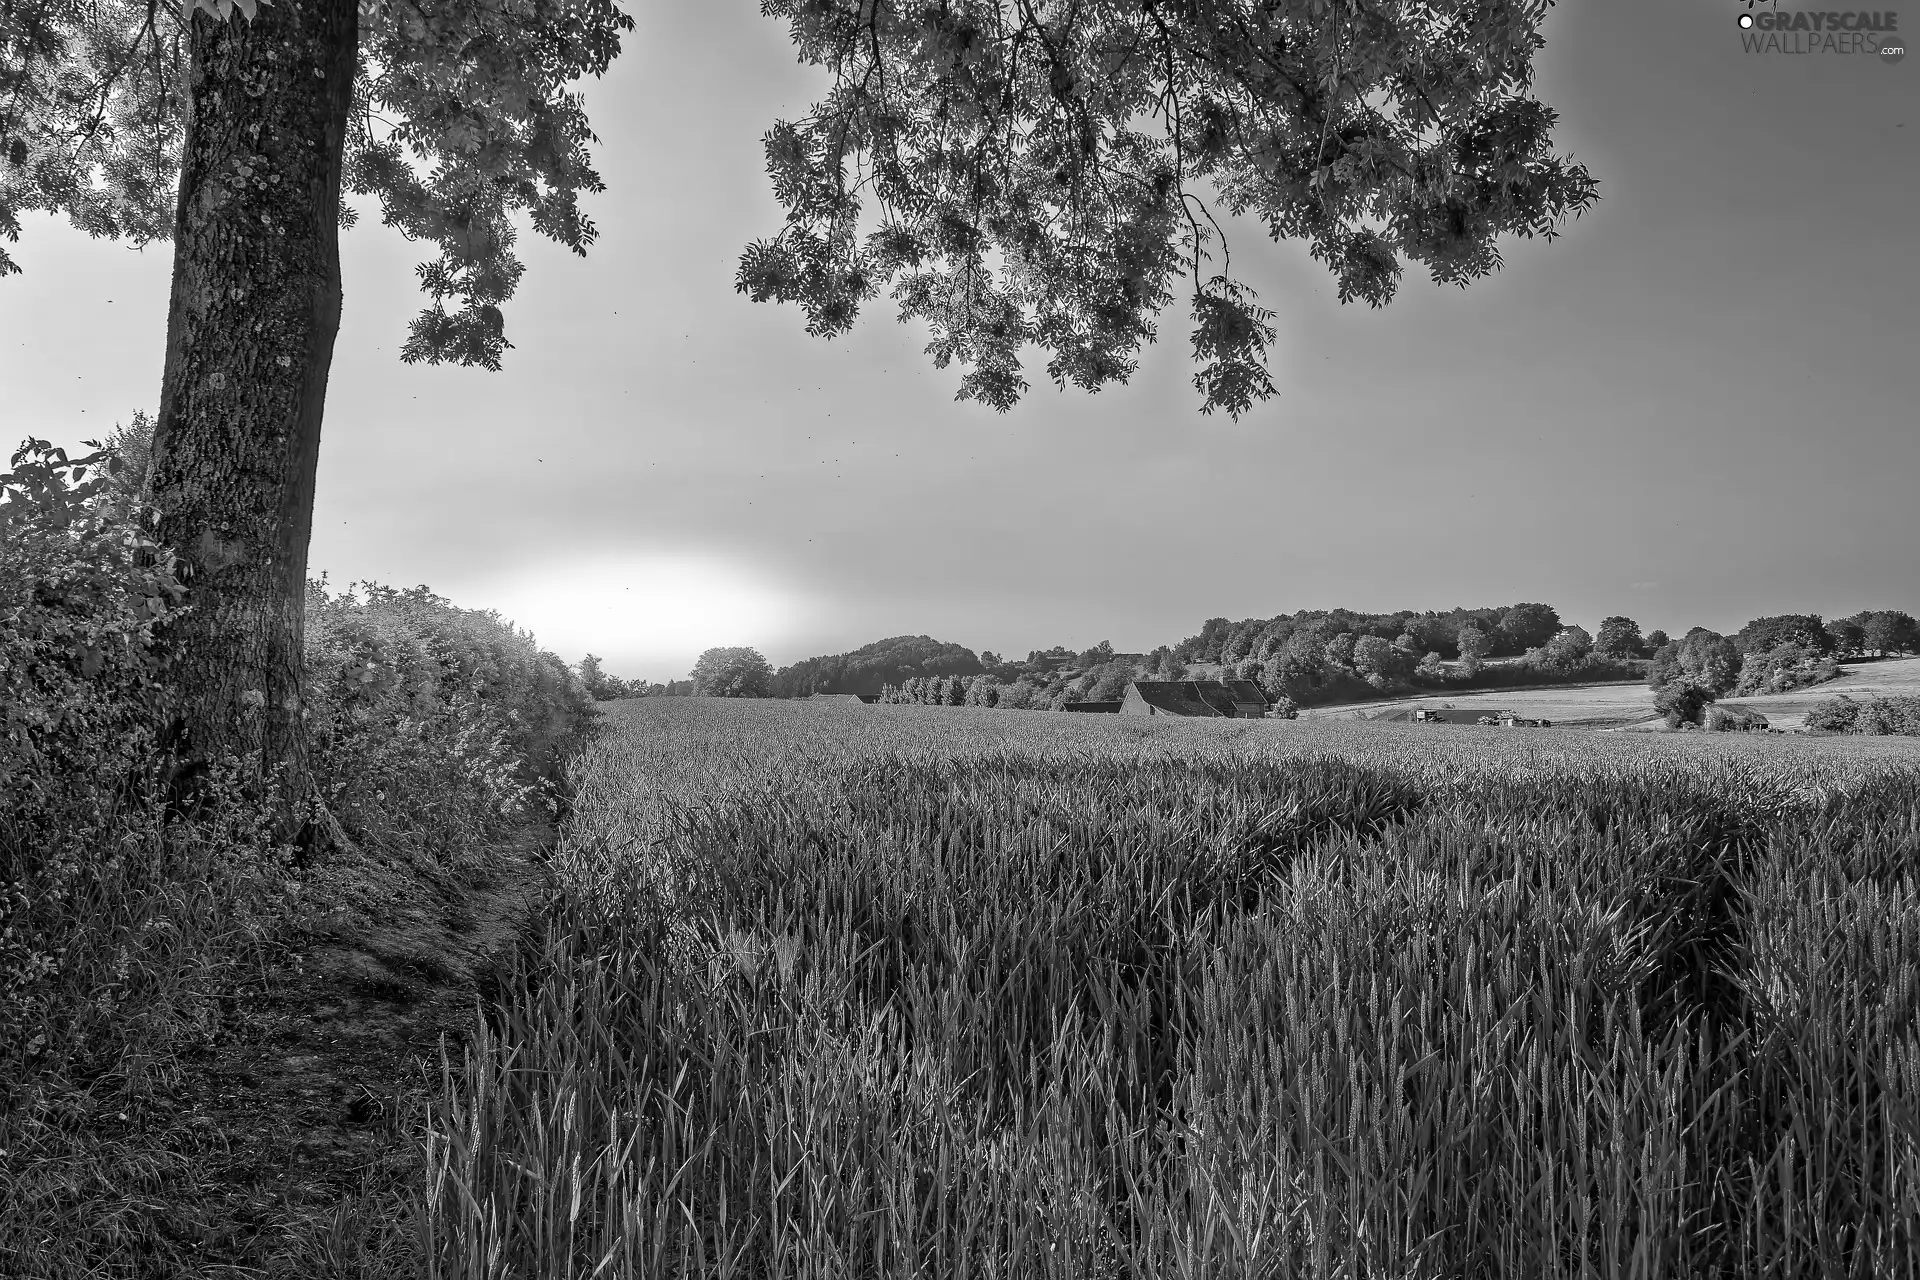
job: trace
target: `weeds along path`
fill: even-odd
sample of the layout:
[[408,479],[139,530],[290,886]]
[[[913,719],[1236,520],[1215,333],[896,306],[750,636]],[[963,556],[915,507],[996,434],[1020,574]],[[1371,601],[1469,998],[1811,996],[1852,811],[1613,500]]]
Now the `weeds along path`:
[[[90,1089],[40,1093],[10,1117],[11,1169],[0,1235],[0,1275],[10,1280],[122,1277],[411,1277],[418,1274],[415,1229],[403,1212],[421,1175],[418,1135],[431,1085],[438,1083],[442,1037],[456,1059],[473,1026],[476,1000],[491,1001],[515,950],[536,928],[556,832],[550,822],[529,820],[454,877],[422,876],[396,864],[359,869],[361,886],[382,885],[384,891],[309,927],[267,968],[233,992],[212,1045],[156,1070],[154,1088],[128,1111],[102,1110]],[[64,1128],[65,1161],[35,1163],[35,1131]]]

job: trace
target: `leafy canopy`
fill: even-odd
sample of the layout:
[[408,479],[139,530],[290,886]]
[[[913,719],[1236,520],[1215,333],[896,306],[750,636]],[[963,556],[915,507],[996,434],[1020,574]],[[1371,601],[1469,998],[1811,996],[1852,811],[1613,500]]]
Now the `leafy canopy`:
[[[402,360],[499,367],[506,342],[500,305],[513,295],[524,267],[509,251],[516,240],[511,211],[527,208],[535,229],[583,256],[598,232],[577,206],[578,192],[605,190],[586,153],[592,134],[579,97],[564,88],[582,75],[603,75],[635,21],[611,0],[362,0],[358,68],[343,160],[346,189],[380,197],[385,223],[441,250],[416,270],[433,303],[412,324]],[[211,11],[202,21],[227,20],[225,0],[191,0],[185,14],[174,0],[16,0],[0,8],[0,236],[17,243],[22,210],[65,211],[75,226],[96,237],[131,238],[137,247],[172,236],[186,112],[187,24],[197,6]],[[0,249],[0,277],[20,267]],[[340,225],[353,226],[357,213],[342,202]]]
[[[935,365],[962,364],[960,395],[1007,411],[1028,388],[1019,353],[1030,342],[1050,352],[1049,377],[1091,391],[1130,377],[1180,274],[1192,273],[1191,338],[1203,408],[1239,415],[1275,392],[1265,364],[1273,317],[1233,275],[1215,208],[1257,219],[1275,239],[1301,239],[1336,276],[1342,301],[1389,302],[1407,259],[1423,263],[1437,282],[1464,284],[1500,266],[1499,236],[1547,236],[1598,198],[1589,174],[1550,148],[1555,112],[1528,95],[1548,0],[1349,0],[763,0],[762,13],[788,23],[802,60],[829,69],[834,87],[802,122],[777,122],[764,144],[785,227],[744,251],[736,286],[756,299],[800,302],[816,336],[844,333],[864,303],[889,284],[903,316],[929,324]],[[507,343],[501,306],[518,286],[511,211],[529,209],[535,229],[581,254],[597,234],[576,195],[604,190],[585,149],[595,139],[571,80],[604,72],[635,22],[611,0],[364,0],[345,173],[349,191],[379,196],[384,222],[441,250],[416,270],[433,303],[413,322],[402,360],[498,367]],[[21,210],[63,211],[89,234],[146,242],[171,236],[186,105],[187,25],[198,6],[225,21],[225,0],[11,0],[0,15],[0,235],[17,242]],[[861,221],[865,197],[877,200],[878,220]],[[20,269],[0,250],[0,276]]]
[[[1091,391],[1129,377],[1179,274],[1192,272],[1192,344],[1203,408],[1238,415],[1275,392],[1263,358],[1275,332],[1250,289],[1233,279],[1214,207],[1258,219],[1273,238],[1300,238],[1336,276],[1341,300],[1383,305],[1395,295],[1405,258],[1425,264],[1435,281],[1462,285],[1500,266],[1498,236],[1546,236],[1597,199],[1593,178],[1550,148],[1555,112],[1528,96],[1547,0],[1040,0],[762,0],[762,13],[788,22],[802,61],[829,69],[833,87],[801,122],[778,121],[763,143],[785,227],[742,254],[736,288],[757,300],[801,303],[812,334],[830,337],[849,329],[863,303],[890,284],[901,315],[928,323],[937,367],[957,359],[966,370],[958,396],[1008,410],[1028,388],[1018,353],[1029,342],[1050,352],[1049,377]],[[879,206],[863,230],[863,199]],[[1221,270],[1206,271],[1218,239]]]

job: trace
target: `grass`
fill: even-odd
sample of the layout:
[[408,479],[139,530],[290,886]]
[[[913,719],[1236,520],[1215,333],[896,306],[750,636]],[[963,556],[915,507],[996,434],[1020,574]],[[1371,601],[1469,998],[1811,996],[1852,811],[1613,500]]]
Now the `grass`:
[[1920,1269],[1920,1047],[1910,989],[1920,958],[1914,855],[1920,841],[1920,753],[1904,741],[1646,738],[1339,722],[1142,722],[973,710],[665,699],[616,705],[618,732],[573,761],[574,797],[543,941],[519,963],[464,1051],[447,1057],[426,1124],[428,1179],[414,1207],[425,1276],[1883,1276]]
[[404,863],[334,868],[357,881],[356,908],[310,917],[267,938],[244,936],[209,900],[221,873],[175,867],[179,911],[150,913],[194,954],[155,954],[152,936],[131,940],[149,973],[136,1018],[98,1057],[38,1068],[9,1082],[0,1110],[0,1276],[36,1280],[124,1277],[407,1277],[417,1274],[418,1247],[407,1205],[421,1174],[418,1143],[433,1079],[424,1068],[469,1032],[476,998],[489,998],[539,899],[552,828],[533,822],[471,851],[457,877],[426,877]]

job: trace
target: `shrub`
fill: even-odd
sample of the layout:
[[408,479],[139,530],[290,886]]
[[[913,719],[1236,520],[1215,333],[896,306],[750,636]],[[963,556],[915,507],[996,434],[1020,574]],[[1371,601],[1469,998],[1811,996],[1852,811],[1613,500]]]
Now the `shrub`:
[[1838,695],[1811,707],[1803,719],[1804,726],[1810,730],[1838,733],[1852,733],[1860,709],[1859,705],[1845,695]]
[[1765,729],[1769,723],[1767,717],[1756,710],[1715,704],[1706,707],[1702,721],[1702,728],[1712,731],[1741,731]]
[[1654,706],[1666,719],[1669,726],[1673,728],[1698,724],[1705,707],[1716,700],[1716,695],[1709,689],[1682,677],[1667,684],[1655,692]]
[[1859,733],[1920,736],[1920,697],[1884,697],[1871,699],[1862,709],[1856,729]]
[[1875,697],[1859,704],[1842,694],[1809,709],[1804,721],[1806,729],[1823,732],[1871,735],[1920,736],[1920,697]]

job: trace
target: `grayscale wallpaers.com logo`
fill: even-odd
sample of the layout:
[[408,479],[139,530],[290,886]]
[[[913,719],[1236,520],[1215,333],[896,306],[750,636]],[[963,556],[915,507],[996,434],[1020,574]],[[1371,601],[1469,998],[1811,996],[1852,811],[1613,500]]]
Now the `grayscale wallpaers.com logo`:
[[1898,28],[1898,14],[1893,11],[1780,11],[1776,9],[1739,14],[1738,20],[1743,45],[1748,53],[1799,55],[1817,54],[1871,55],[1888,64],[1898,63],[1905,57],[1906,47]]

